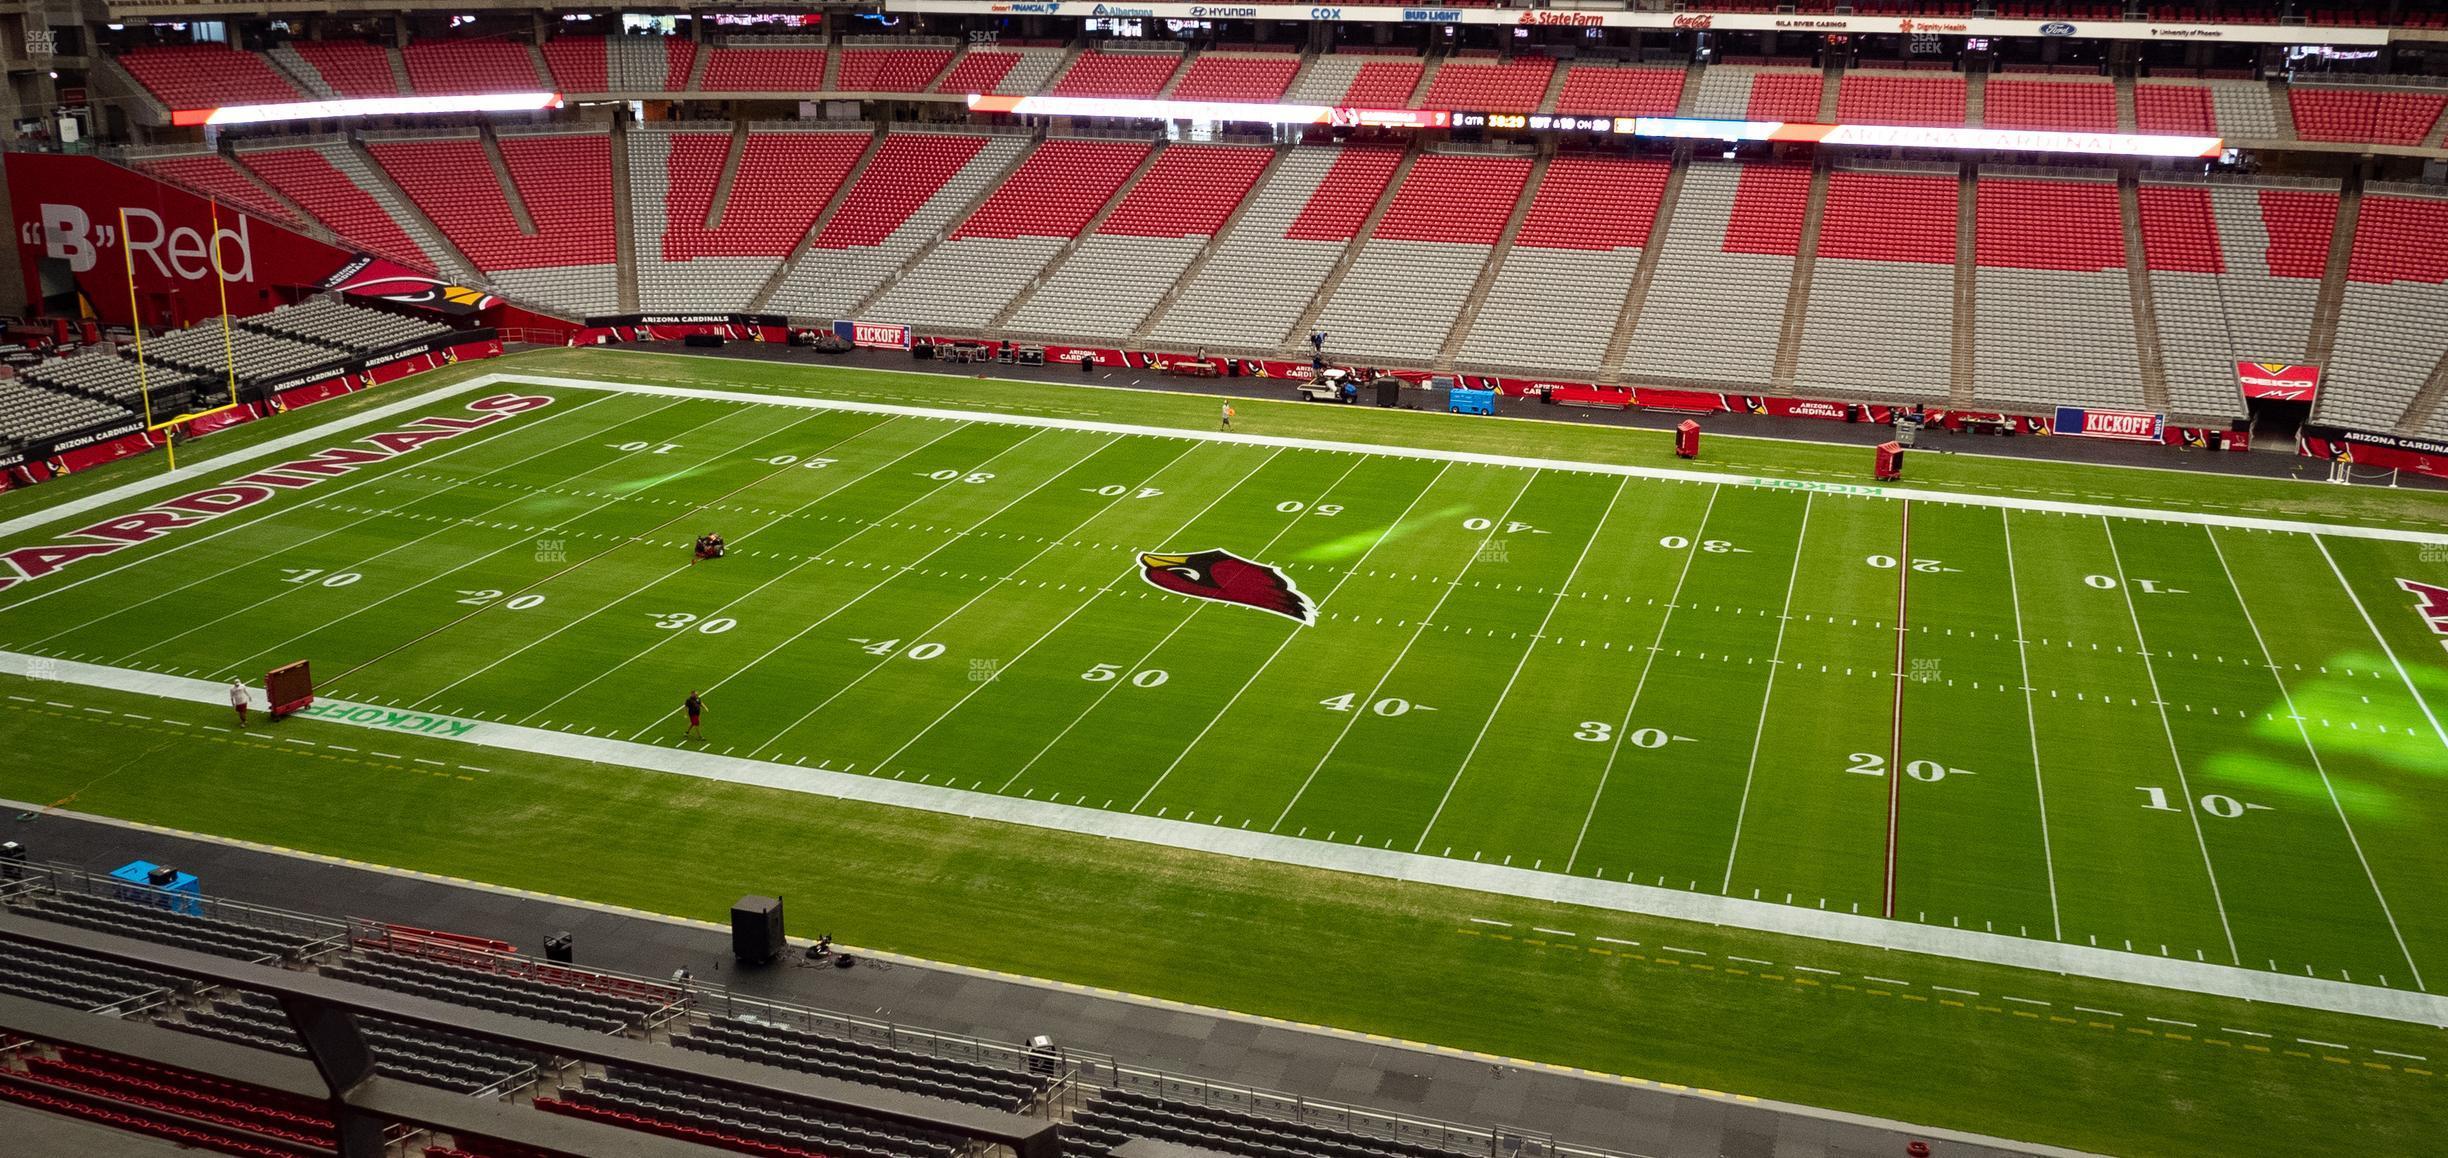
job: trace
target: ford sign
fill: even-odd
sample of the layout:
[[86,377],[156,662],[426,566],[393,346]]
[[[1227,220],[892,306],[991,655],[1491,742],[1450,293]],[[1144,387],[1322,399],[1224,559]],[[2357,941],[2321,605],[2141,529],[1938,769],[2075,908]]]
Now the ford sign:
[[2076,28],[2075,24],[2064,22],[2051,22],[2040,25],[2039,34],[2045,37],[2067,37],[2075,35]]

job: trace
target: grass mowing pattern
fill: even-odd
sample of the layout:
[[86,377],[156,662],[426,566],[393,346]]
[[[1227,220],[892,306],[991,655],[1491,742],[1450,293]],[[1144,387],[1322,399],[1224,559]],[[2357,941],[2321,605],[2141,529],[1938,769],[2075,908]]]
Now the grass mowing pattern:
[[[2419,890],[2439,742],[2321,555],[2328,550],[2414,672],[2435,674],[2435,645],[2392,578],[2440,571],[2403,545],[1917,505],[1874,500],[1074,433],[566,392],[560,404],[441,459],[405,460],[347,497],[319,490],[298,510],[0,615],[9,647],[211,673],[297,652],[346,677],[339,694],[662,739],[682,685],[713,686],[715,745],[991,789],[1567,870],[1877,911],[1887,882],[1889,798],[1898,916],[2219,957],[2230,929],[2247,963],[2402,986],[2438,949],[2439,916]],[[1136,548],[1226,546],[1286,567],[1325,608],[1318,628],[1158,594],[1134,578]],[[680,547],[707,517],[733,538],[735,557],[690,569]],[[1930,778],[1851,773],[1858,752],[1939,770]],[[1909,627],[1896,676],[1898,595]],[[542,792],[521,809],[568,808]]]

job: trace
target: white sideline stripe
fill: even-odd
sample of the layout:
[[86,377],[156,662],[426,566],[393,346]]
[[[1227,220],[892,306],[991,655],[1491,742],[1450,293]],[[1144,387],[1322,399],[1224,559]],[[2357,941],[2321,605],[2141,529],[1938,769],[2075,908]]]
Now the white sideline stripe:
[[[466,728],[451,740],[494,749],[606,763],[733,783],[1353,874],[1829,941],[2423,1025],[2448,1028],[2448,997],[2359,984],[1886,919],[1323,841],[758,761],[504,724],[408,712]],[[0,674],[28,677],[42,663],[53,680],[216,707],[226,706],[226,686],[215,682],[0,651]]]
[[2027,510],[2440,545],[2448,545],[2448,532],[2430,532],[1984,495],[1918,489],[1822,483],[1748,475],[1308,439],[1142,425],[695,388],[663,386],[548,375],[493,372],[450,390],[513,384],[728,401],[812,409],[828,409],[1262,446],[1307,449],[1434,461],[1712,483],[1769,489],[1784,489],[1995,508]]

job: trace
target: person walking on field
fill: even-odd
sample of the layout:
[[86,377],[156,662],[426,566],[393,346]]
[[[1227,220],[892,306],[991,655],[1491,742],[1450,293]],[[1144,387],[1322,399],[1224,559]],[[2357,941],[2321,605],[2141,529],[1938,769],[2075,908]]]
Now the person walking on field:
[[702,701],[698,692],[693,689],[684,701],[684,706],[688,720],[688,725],[684,734],[703,740],[701,726]]
[[1234,408],[1227,402],[1221,405],[1221,429],[1230,429],[1235,413]]
[[247,727],[249,708],[249,694],[245,684],[241,680],[232,679],[229,690],[229,701],[235,713],[239,728]]

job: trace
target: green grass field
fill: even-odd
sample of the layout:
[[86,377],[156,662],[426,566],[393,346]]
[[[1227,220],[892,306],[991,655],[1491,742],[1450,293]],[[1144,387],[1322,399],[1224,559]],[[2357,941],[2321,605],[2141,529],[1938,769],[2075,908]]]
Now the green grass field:
[[[593,354],[502,363],[543,373],[974,409],[961,421],[559,386],[494,386],[236,467],[217,437],[177,486],[0,538],[0,551],[62,540],[63,533],[503,390],[552,397],[552,404],[0,590],[0,651],[221,682],[308,657],[327,697],[409,711],[1193,824],[2410,992],[2448,976],[2448,901],[2440,898],[2448,745],[2434,716],[2448,658],[2402,579],[2448,584],[2448,554],[2418,542],[1195,439],[1161,431],[1213,423],[1213,400]],[[448,775],[372,777],[334,798],[255,739],[219,731],[192,766],[149,768],[164,729],[119,722],[137,699],[33,685],[0,718],[14,749],[64,726],[82,744],[7,795],[671,911],[730,887],[657,881],[633,860],[590,883],[505,851],[530,829],[614,830],[642,844],[761,847],[820,824],[886,863],[917,842],[978,872],[886,891],[948,914],[889,947],[1533,1058],[2102,1148],[2215,1152],[2344,1105],[2384,1144],[2437,1123],[2430,1074],[2438,1031],[1789,938],[1238,862],[1147,845],[1021,840],[998,826],[707,782],[403,738]],[[1412,939],[1502,954],[1486,981],[1553,985],[1513,1011],[1432,1011],[1339,983],[1302,997],[1200,975],[1169,954],[962,951],[954,918],[996,904],[1074,906],[1085,938],[1168,931],[1220,904],[1281,934],[1355,939],[1337,958],[1399,978]],[[1923,456],[1911,485],[1968,494],[2431,528],[2437,499],[2290,483]],[[1249,432],[1663,467],[1661,435],[1246,404]],[[1277,567],[1316,603],[1314,624],[1159,590],[1138,555],[1220,549]],[[1952,1098],[1853,1071],[1860,1052],[1905,1051],[1916,1037],[1988,1050]],[[1702,468],[1829,479],[1859,452],[1727,440]],[[2047,1101],[2132,1092],[2221,1112],[2219,1122],[2066,1121]],[[1809,1013],[1804,971],[1924,993]],[[124,469],[0,500],[6,518],[139,476]],[[2090,1009],[2194,1028],[2086,1041],[2077,1002]],[[376,765],[353,729],[296,720],[280,733]],[[2352,1043],[2343,1074],[2270,1052],[2294,1025],[2303,1044]],[[1689,982],[1657,945],[1681,946],[1761,986]],[[1597,1041],[1590,1015],[1650,1018],[1676,1041]],[[1145,434],[1011,425],[992,412],[1132,423]],[[1772,1060],[1705,1040],[1729,1023],[1790,1045]],[[283,433],[363,413],[361,400],[262,425]],[[729,557],[692,566],[686,544],[707,529],[727,535]],[[678,700],[705,690],[705,739],[684,738]],[[1625,955],[1672,981],[1584,977]],[[1963,1026],[1927,1026],[1940,992],[1962,993]],[[357,801],[405,810],[392,822],[340,823]]]

